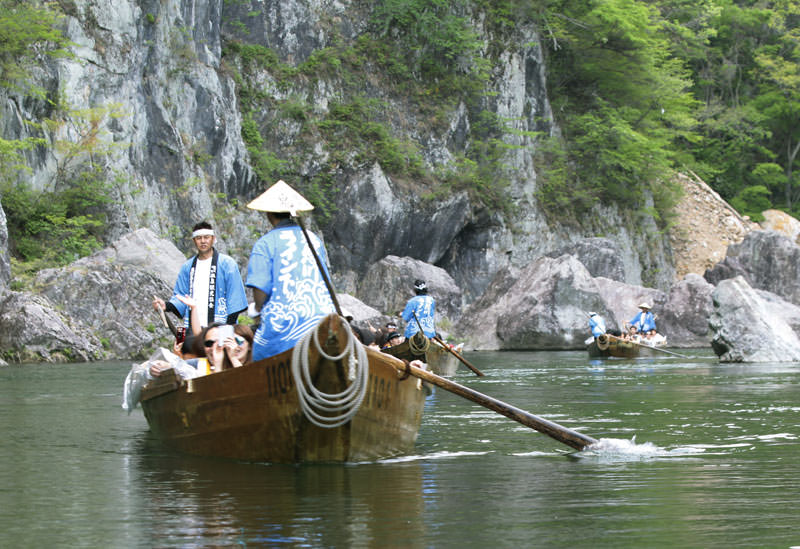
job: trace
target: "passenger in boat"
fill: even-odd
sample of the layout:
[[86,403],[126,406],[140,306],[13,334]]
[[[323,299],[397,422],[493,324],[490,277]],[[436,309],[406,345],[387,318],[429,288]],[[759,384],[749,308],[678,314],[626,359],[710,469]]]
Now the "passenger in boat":
[[635,328],[637,334],[643,336],[652,331],[654,334],[656,330],[655,318],[648,303],[644,302],[639,305],[640,312],[630,321],[631,327]]
[[406,340],[400,333],[395,331],[388,334],[384,343],[381,347],[382,349],[394,346],[402,343]]
[[227,330],[223,325],[210,326],[204,331],[203,339],[210,372],[216,372],[231,368],[239,367],[251,361],[253,333],[249,326],[236,324],[233,328],[233,333],[222,333]]
[[591,331],[592,336],[596,338],[602,335],[606,334],[606,328],[605,323],[603,318],[595,312],[588,312],[589,320],[589,327]]
[[[334,306],[322,274],[300,226],[291,217],[291,213],[314,208],[306,200],[283,181],[279,181],[247,206],[265,212],[273,228],[256,242],[249,257],[246,285],[252,288],[256,309],[260,314],[260,323],[253,340],[253,360],[257,361],[275,355],[292,348],[308,330],[312,329],[325,315],[334,312]],[[326,277],[328,276],[327,253],[320,238],[309,232],[309,236]]]
[[[202,221],[193,226],[192,239],[197,250],[197,254],[182,265],[173,290],[173,295],[168,302],[156,297],[153,301],[153,308],[169,311],[182,318],[188,333],[199,333],[199,329],[214,322],[235,324],[240,313],[246,310],[248,306],[244,287],[238,265],[232,257],[218,252],[214,247],[216,237],[213,228],[208,222]],[[201,326],[192,326],[190,310],[177,296],[192,296],[197,303],[208,304],[205,314],[199,316]]]
[[408,301],[402,314],[402,318],[406,323],[405,334],[405,338],[409,339],[415,334],[420,331],[420,324],[424,333],[428,338],[433,338],[436,334],[434,321],[435,313],[435,300],[428,293],[428,287],[424,280],[418,279],[414,283],[414,291],[417,294]]

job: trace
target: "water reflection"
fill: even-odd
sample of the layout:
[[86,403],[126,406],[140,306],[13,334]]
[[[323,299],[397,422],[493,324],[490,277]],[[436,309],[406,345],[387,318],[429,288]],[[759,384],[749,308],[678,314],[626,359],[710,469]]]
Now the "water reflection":
[[133,462],[132,479],[137,479],[138,500],[146,506],[143,515],[150,520],[148,535],[154,543],[215,545],[224,540],[226,544],[288,544],[306,546],[372,546],[391,538],[401,545],[415,545],[425,538],[422,468],[419,463],[364,464],[354,465],[279,465],[244,463],[179,455],[165,451],[155,442],[146,438]]

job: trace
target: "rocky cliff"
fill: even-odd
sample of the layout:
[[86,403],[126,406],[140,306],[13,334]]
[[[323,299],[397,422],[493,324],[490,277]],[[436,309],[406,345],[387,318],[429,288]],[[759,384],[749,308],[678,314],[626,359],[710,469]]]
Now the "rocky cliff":
[[[413,100],[390,86],[391,80],[376,63],[363,62],[356,87],[335,70],[279,83],[275,66],[294,68],[335,44],[353,43],[365,32],[367,4],[355,1],[279,0],[228,2],[208,0],[77,0],[69,5],[64,30],[74,45],[75,57],[41,67],[42,88],[60,91],[74,109],[106,107],[108,114],[97,121],[97,137],[107,145],[102,165],[115,190],[107,244],[131,230],[147,227],[189,251],[188,227],[200,218],[211,219],[224,235],[220,248],[244,262],[255,237],[266,229],[266,220],[242,206],[272,182],[258,179],[252,167],[254,160],[242,138],[243,119],[239,93],[245,85],[258,92],[258,108],[248,115],[265,137],[264,150],[300,184],[326,171],[332,192],[325,195],[328,218],[315,220],[327,243],[338,287],[357,295],[357,281],[373,263],[389,255],[414,258],[444,268],[462,289],[465,303],[477,299],[500,268],[523,267],[540,256],[597,233],[624,243],[621,247],[626,282],[666,289],[675,278],[669,244],[650,220],[631,222],[611,207],[597,214],[591,233],[547,223],[533,196],[537,183],[534,155],[538,135],[556,133],[546,93],[544,64],[537,28],[518,27],[499,50],[487,48],[492,35],[481,12],[467,14],[485,43],[492,76],[481,107],[507,122],[505,166],[510,180],[511,215],[489,210],[464,192],[439,195],[432,192],[438,183],[396,178],[378,161],[357,157],[339,143],[320,140],[308,143],[300,121],[281,114],[294,102],[313,113],[327,113],[334,103],[357,94],[382,100],[381,123],[391,129],[392,137],[417,149],[430,174],[452,168],[469,143],[471,127],[478,123],[477,114],[458,101],[436,122]],[[4,102],[3,137],[23,137],[29,130],[18,121],[39,120],[53,114],[46,103],[9,97]],[[69,160],[55,147],[29,154],[32,183],[45,189]],[[225,55],[225,45],[234,41],[275,53],[278,59],[270,66],[250,67],[243,83],[243,58]],[[50,142],[77,137],[75,126],[66,124],[44,135]]]

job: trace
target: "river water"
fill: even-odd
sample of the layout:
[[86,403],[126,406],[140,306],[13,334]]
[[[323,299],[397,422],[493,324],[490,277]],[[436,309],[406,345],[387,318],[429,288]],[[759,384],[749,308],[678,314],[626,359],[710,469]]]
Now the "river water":
[[719,365],[708,350],[682,350],[689,358],[590,361],[583,352],[466,353],[468,360],[487,375],[479,379],[464,367],[454,381],[601,440],[600,449],[577,453],[554,440],[438,388],[429,398],[414,454],[376,463],[286,466],[191,457],[173,453],[151,439],[141,408],[128,415],[120,407],[122,385],[130,363],[7,366],[0,369],[0,547],[217,547],[221,546],[354,547],[800,547],[800,364]]

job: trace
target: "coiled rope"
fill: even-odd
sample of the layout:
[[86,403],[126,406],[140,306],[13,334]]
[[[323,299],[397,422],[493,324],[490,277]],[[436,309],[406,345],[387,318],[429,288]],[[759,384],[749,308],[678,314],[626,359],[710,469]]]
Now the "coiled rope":
[[[358,411],[366,395],[368,382],[369,369],[367,353],[363,345],[356,340],[348,323],[342,319],[347,329],[348,338],[343,352],[337,356],[331,356],[324,352],[318,340],[318,330],[314,328],[304,335],[293,350],[291,367],[301,408],[306,418],[313,424],[322,428],[334,428],[349,422]],[[331,361],[343,360],[349,354],[347,378],[352,382],[344,391],[337,393],[324,393],[313,385],[309,369],[309,350],[312,340],[321,357]]]
[[419,331],[414,334],[409,340],[409,348],[413,355],[421,355],[427,352],[430,345],[430,340],[425,336],[423,332]]

